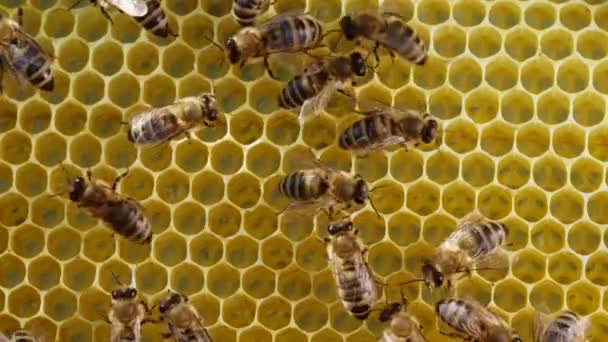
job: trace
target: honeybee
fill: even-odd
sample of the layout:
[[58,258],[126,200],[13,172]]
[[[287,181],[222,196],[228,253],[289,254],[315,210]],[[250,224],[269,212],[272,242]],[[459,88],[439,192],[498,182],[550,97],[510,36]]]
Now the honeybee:
[[585,342],[588,320],[580,320],[577,314],[571,311],[564,311],[555,320],[551,321],[545,329],[544,328],[540,313],[536,312],[534,320],[534,342]]
[[203,94],[199,96],[187,97],[179,100],[173,104],[163,107],[149,110],[136,115],[131,118],[129,122],[128,140],[134,144],[141,147],[151,147],[167,141],[184,132],[188,138],[190,137],[189,130],[203,125],[208,126],[212,126],[218,117],[218,110],[215,96],[211,94]]
[[521,342],[520,337],[508,328],[499,317],[476,301],[467,301],[455,298],[447,298],[439,301],[436,305],[436,311],[441,320],[457,332],[448,334],[441,332],[443,334],[454,338],[460,338],[467,341],[492,342]]
[[236,21],[242,26],[248,26],[253,25],[254,21],[262,14],[268,10],[273,1],[269,0],[233,0],[233,15]]
[[23,11],[19,7],[16,21],[10,18],[0,15],[0,82],[4,74],[4,69],[8,68],[19,81],[24,79],[30,82],[34,86],[46,91],[52,91],[54,88],[54,79],[50,67],[53,57],[44,51],[37,41],[22,29],[23,23]]
[[235,64],[239,63],[243,65],[251,58],[263,57],[265,67],[272,78],[276,78],[269,66],[268,57],[270,54],[282,52],[293,52],[312,48],[320,42],[322,38],[323,30],[319,21],[310,15],[304,14],[281,14],[276,16],[269,21],[258,26],[245,27],[240,30],[233,36],[227,39],[225,43],[225,51],[231,64]]
[[385,149],[398,144],[402,145],[406,149],[413,146],[417,146],[421,143],[429,144],[436,140],[439,134],[439,123],[434,117],[427,113],[423,114],[417,111],[411,110],[399,110],[393,107],[381,106],[380,108],[366,113],[364,118],[353,123],[342,132],[339,138],[339,145],[341,149],[360,151],[365,153]]
[[363,320],[368,317],[377,301],[378,297],[378,290],[376,286],[373,273],[366,261],[364,257],[368,249],[357,236],[357,229],[353,230],[353,224],[349,220],[344,222],[334,223],[329,225],[328,230],[330,237],[325,239],[327,246],[326,248],[330,267],[338,290],[338,294],[346,310],[354,317],[358,319]]
[[314,63],[307,68],[303,73],[290,80],[282,91],[279,96],[279,103],[280,107],[288,109],[299,107],[301,106],[300,117],[302,118],[310,114],[318,113],[324,109],[336,90],[343,88],[350,79],[355,75],[364,76],[366,72],[366,64],[364,59],[360,53],[355,52],[348,56],[341,56],[331,57],[319,62]]
[[[337,212],[350,209],[352,203],[359,204],[364,204],[366,199],[370,198],[370,190],[366,181],[358,175],[352,175],[344,171],[331,168],[318,161],[316,158],[313,162],[316,168],[297,171],[287,175],[282,178],[279,184],[279,192],[284,196],[293,200],[281,213],[291,211],[324,211],[331,217]],[[370,199],[370,201],[373,209],[377,212]]]
[[351,40],[355,39],[359,37],[363,37],[375,42],[375,46],[373,52],[378,63],[379,61],[378,50],[380,46],[384,46],[392,57],[396,53],[410,62],[419,65],[424,65],[427,60],[427,53],[424,43],[420,38],[402,17],[394,13],[364,13],[352,16],[350,15],[342,17],[340,24],[342,32],[346,39]]
[[169,329],[169,333],[165,334],[165,338],[171,337],[178,342],[190,341],[195,342],[213,342],[206,329],[202,326],[202,319],[198,314],[196,310],[192,305],[188,304],[188,297],[177,293],[170,293],[167,297],[160,302],[159,309],[162,315],[162,320],[167,322]]
[[111,342],[141,341],[141,326],[146,323],[152,321],[149,317],[150,311],[144,301],[137,301],[138,291],[134,288],[126,286],[121,287],[111,292],[112,305],[107,318],[108,323],[111,324]]
[[138,202],[133,199],[127,197],[119,194],[115,191],[119,181],[127,175],[127,172],[117,177],[111,186],[100,180],[93,180],[90,170],[87,173],[87,181],[82,177],[76,177],[72,182],[69,195],[71,201],[77,203],[78,207],[86,208],[92,216],[101,219],[116,233],[132,241],[143,244],[150,244],[152,237],[152,232],[151,225],[143,213]]
[[388,327],[384,329],[383,335],[377,342],[401,342],[405,341],[412,342],[425,342],[427,341],[422,332],[422,326],[417,322],[415,318],[408,314],[406,311],[407,302],[402,293],[402,303],[391,303],[385,307],[380,314],[379,319],[382,322],[389,322]]
[[429,288],[440,287],[446,282],[449,289],[451,287],[453,278],[458,273],[469,273],[474,270],[479,270],[495,261],[496,253],[501,246],[505,244],[508,233],[508,229],[504,224],[487,220],[475,212],[469,215],[462,221],[454,232],[439,246],[435,255],[430,262],[425,262],[422,267],[423,279]]
[[[12,342],[39,342],[41,341],[37,338],[31,333],[25,330],[16,330],[12,335],[10,341]],[[9,341],[4,335],[0,335],[0,342],[5,341]]]

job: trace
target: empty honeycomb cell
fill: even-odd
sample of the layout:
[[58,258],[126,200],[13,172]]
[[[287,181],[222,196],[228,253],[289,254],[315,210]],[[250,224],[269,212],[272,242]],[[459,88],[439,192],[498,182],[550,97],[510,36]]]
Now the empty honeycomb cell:
[[[327,1],[317,0],[311,0],[309,3],[309,12],[316,18],[323,22],[327,23],[332,22],[339,18],[341,13],[342,7],[342,2],[339,0],[331,0]],[[412,10],[410,5],[410,12],[409,10],[410,18]]]
[[489,20],[493,25],[498,27],[502,29],[508,29],[516,25],[520,22],[521,18],[521,14],[519,6],[517,4],[510,1],[496,1],[493,5],[489,13]]
[[240,146],[231,141],[223,141],[213,146],[211,153],[211,166],[217,171],[223,174],[233,174],[241,168],[243,164],[243,151]]
[[462,110],[462,99],[460,94],[447,86],[445,86],[438,89],[429,97],[429,109],[432,114],[443,120],[452,118],[459,115]]
[[506,189],[495,185],[491,185],[480,192],[478,198],[478,208],[483,215],[492,219],[499,219],[504,217],[512,211],[512,202],[511,193]]
[[453,58],[463,53],[466,47],[466,36],[464,31],[458,27],[451,25],[444,25],[446,26],[441,26],[433,33],[433,48],[440,55],[446,58]]
[[475,126],[470,122],[462,119],[458,119],[452,122],[445,130],[445,142],[454,152],[463,153],[473,150],[477,146],[478,136],[478,132]]
[[260,205],[255,208],[246,212],[244,216],[244,228],[249,235],[257,239],[262,239],[270,235],[276,230],[278,226],[276,214],[272,209],[264,205]]
[[413,211],[420,215],[428,215],[435,211],[439,206],[440,195],[437,186],[432,183],[421,181],[413,185],[407,189],[407,207]]
[[554,191],[564,186],[567,180],[567,173],[566,168],[562,160],[559,159],[552,156],[547,156],[537,161],[534,165],[533,175],[535,183],[547,191]]
[[[142,96],[144,102],[150,106],[155,107],[162,107],[171,104],[175,101],[176,91],[175,82],[170,78],[162,74],[157,74],[150,77],[144,82]],[[123,92],[129,95],[130,100],[127,105],[131,104],[131,101],[136,102],[139,91],[132,91],[132,89],[139,89],[138,84],[132,83],[137,80],[129,74],[128,78],[132,86],[114,90],[119,91],[116,95],[116,99]],[[110,96],[111,100],[114,97]]]
[[266,142],[261,142],[252,147],[247,151],[246,164],[247,169],[259,177],[265,177],[270,175],[277,171],[280,165],[280,152],[276,147]]
[[203,171],[196,175],[192,182],[192,188],[191,192],[194,199],[205,205],[210,205],[218,202],[224,197],[224,183],[221,177],[217,174],[210,171]]
[[220,240],[213,235],[206,233],[200,234],[190,242],[189,250],[191,259],[199,265],[207,267],[215,265],[223,256],[223,246]]
[[153,171],[160,171],[164,170],[169,167],[172,157],[172,149],[169,143],[165,143],[153,148],[145,149],[141,150],[139,154],[139,159],[145,167]]
[[375,274],[385,277],[400,270],[402,266],[402,255],[398,248],[391,243],[383,242],[372,247],[369,252],[368,259],[369,264],[374,270]]
[[608,83],[604,81],[607,74],[608,76],[608,64],[603,62],[596,66],[593,72],[593,85],[595,89],[605,94],[608,93]]
[[[466,57],[454,61],[449,68],[449,81],[452,86],[462,92],[466,93],[476,88],[481,84],[483,72],[480,65],[473,59]],[[470,94],[466,102],[479,100],[480,103],[476,103],[466,107],[468,109],[472,107],[477,109],[484,105],[490,104],[492,99],[475,99],[475,94]],[[466,110],[470,115],[474,114]]]
[[564,58],[570,55],[573,51],[573,40],[572,36],[568,31],[558,28],[547,31],[543,34],[541,38],[541,50],[543,54],[554,60],[559,60]]
[[553,146],[556,153],[563,157],[568,158],[576,157],[583,152],[585,145],[585,135],[583,130],[574,125],[566,125],[560,127],[554,132],[553,141]]
[[391,89],[398,89],[404,86],[410,78],[412,66],[408,62],[401,58],[392,60],[392,63],[389,57],[383,56],[381,57],[380,66],[375,71],[380,81]]
[[[414,86],[407,86],[402,88],[399,92],[395,94],[394,99],[393,105],[397,108],[407,108],[422,111],[426,111],[427,107],[427,97],[425,93],[421,91],[421,89]],[[390,97],[387,103],[391,103]]]
[[573,116],[577,123],[584,126],[592,126],[597,124],[602,121],[604,117],[605,99],[601,96],[594,92],[588,91],[590,92],[585,92],[576,96],[573,102]]
[[447,186],[444,191],[442,197],[442,207],[451,214],[458,217],[462,217],[473,210],[475,205],[475,194],[473,190],[465,184],[456,182]]
[[[154,180],[152,175],[146,171],[140,168],[134,168],[132,169],[128,169],[128,173],[119,184],[118,191],[122,194],[138,200],[143,200],[149,197],[152,193],[154,185]],[[129,165],[121,165],[115,164],[115,168],[125,168]]]
[[587,255],[595,251],[599,246],[601,242],[601,233],[596,225],[588,222],[579,222],[568,229],[568,247],[579,254]]
[[222,303],[222,317],[224,322],[235,328],[241,328],[249,325],[255,320],[256,306],[255,302],[245,295],[241,294],[237,294],[227,299]]
[[456,156],[448,152],[444,152],[440,153],[436,153],[427,160],[426,169],[426,175],[434,182],[441,184],[445,184],[449,183],[458,177],[459,173],[459,161]]
[[559,66],[557,77],[557,83],[559,87],[565,91],[572,93],[576,93],[585,89],[589,82],[589,72],[585,63],[577,59],[569,59]]
[[234,266],[240,269],[245,269],[255,263],[258,258],[258,245],[256,241],[246,236],[238,236],[227,241],[226,248],[226,260]]
[[34,134],[43,131],[49,127],[51,115],[51,110],[48,104],[36,100],[28,101],[21,109],[19,115],[19,121],[20,127],[29,133]]
[[167,276],[166,269],[162,266],[156,263],[152,262],[146,262],[146,263],[138,265],[135,271],[135,277],[136,281],[137,289],[143,292],[148,294],[152,294],[157,293],[166,288],[167,284]]
[[5,133],[3,137],[0,141],[0,155],[4,161],[13,164],[20,164],[28,160],[32,149],[32,143],[29,137],[25,134],[19,131],[12,131],[8,133]]
[[316,237],[311,237],[297,245],[295,258],[298,265],[309,271],[319,271],[327,266],[327,259],[325,253],[325,243]]
[[59,340],[72,342],[79,341],[92,341],[92,334],[91,325],[85,321],[79,318],[71,318],[60,325],[58,334]]
[[545,125],[534,123],[522,126],[518,129],[516,142],[517,150],[529,157],[536,157],[546,152],[549,148],[550,134],[549,130]]
[[45,238],[43,231],[39,228],[33,225],[25,224],[27,225],[21,225],[11,232],[11,251],[23,258],[30,258],[34,257],[40,253],[44,247]]
[[159,175],[156,181],[156,191],[159,197],[166,202],[171,204],[180,202],[188,195],[190,186],[188,176],[180,171],[171,169],[165,171]]
[[216,325],[208,330],[211,337],[214,340],[220,341],[235,342],[237,341],[236,331],[226,326],[222,325]]
[[145,202],[144,213],[151,225],[154,233],[160,233],[165,230],[168,226],[171,220],[171,216],[169,207],[163,202],[155,200]]
[[494,122],[485,127],[482,133],[480,144],[483,150],[494,156],[500,156],[506,154],[513,148],[514,132],[513,127],[501,122]]
[[94,287],[85,290],[79,294],[79,302],[78,309],[81,316],[86,319],[91,321],[98,320],[106,314],[105,310],[110,307],[110,303],[111,299],[109,293],[104,292]]
[[565,237],[564,227],[557,222],[552,221],[544,221],[536,225],[531,232],[531,239],[535,247],[539,250],[546,253],[553,253],[563,248]]
[[114,137],[107,141],[105,148],[106,150],[104,157],[107,164],[119,169],[123,168],[127,168],[135,162],[137,155],[137,151],[133,144],[128,141],[126,135],[119,135],[121,136]]
[[88,231],[84,238],[83,251],[85,256],[96,262],[102,261],[114,254],[115,246],[114,242],[115,238],[111,230],[105,227],[101,228],[102,227]]
[[606,142],[608,138],[608,131],[604,128],[598,128],[593,130],[589,133],[588,142],[588,150],[591,155],[595,158],[601,161],[608,160],[608,153],[606,147]]
[[577,45],[576,50],[585,58],[595,60],[599,60],[605,57],[608,53],[608,45],[606,42],[606,34],[603,32],[595,30],[587,30],[582,32],[577,38]]
[[389,214],[397,211],[403,206],[404,196],[402,187],[398,184],[390,182],[375,185],[375,190],[372,195],[370,201],[373,201],[375,208],[381,213],[385,214]]
[[334,279],[331,270],[327,269],[323,271],[316,273],[313,277],[313,293],[315,297],[324,302],[332,302],[338,299],[337,295],[337,291]]
[[0,223],[7,226],[16,226],[24,222],[28,217],[28,203],[26,199],[22,196],[15,193],[10,192],[0,195]]
[[228,113],[232,112],[239,107],[245,103],[246,99],[246,90],[243,84],[235,79],[231,78],[227,78],[215,84],[215,92],[217,100],[219,105],[224,111]]
[[[150,257],[151,251],[150,253],[151,247],[150,246],[132,242],[121,237],[118,241],[119,256],[123,260],[130,263],[137,263],[142,262]],[[153,222],[152,223],[152,229],[155,234],[158,233]],[[152,221],[149,216],[148,217],[149,220]]]
[[239,335],[239,341],[251,341],[268,342],[272,342],[273,339],[270,331],[261,327],[255,326],[256,325],[241,331]]
[[25,323],[24,328],[25,329],[32,332],[35,336],[39,337],[43,341],[51,341],[55,340],[56,336],[57,330],[56,324],[48,318],[42,316],[38,316],[29,320]]
[[[229,68],[230,68],[230,64],[226,62],[217,63],[218,60],[222,62],[225,58],[225,53],[214,46],[207,46],[203,51],[199,53],[196,62],[196,69],[202,74],[206,77],[212,79],[218,78],[226,74]],[[221,38],[219,41],[223,41]]]
[[82,73],[78,73],[72,81],[73,89],[72,96],[83,104],[87,105],[91,105],[101,100],[104,95],[104,90],[105,86],[104,81],[100,76],[93,72],[86,71]]
[[182,202],[173,210],[173,223],[176,229],[182,234],[191,235],[198,233],[204,228],[206,220],[205,209],[195,202]]
[[571,223],[577,220],[582,216],[584,203],[580,194],[570,190],[562,190],[552,196],[550,206],[551,214],[562,222],[565,223]]
[[110,104],[101,104],[103,105],[96,106],[92,109],[89,115],[89,123],[88,128],[92,133],[101,138],[109,137],[116,134],[119,130],[121,126],[122,114],[116,107]]
[[156,260],[168,267],[174,266],[182,262],[186,257],[187,252],[185,239],[180,235],[172,232],[168,232],[156,238],[154,244],[154,256]]
[[26,285],[24,285],[11,291],[8,296],[8,308],[9,312],[16,316],[21,318],[30,317],[38,313],[41,305],[41,299],[39,294],[33,287]]
[[439,214],[430,217],[425,221],[423,229],[423,237],[426,242],[434,246],[439,246],[456,228],[456,222],[452,219],[444,215]]
[[286,111],[281,111],[275,114],[274,114],[267,120],[266,127],[266,137],[273,143],[279,145],[288,145],[296,141],[300,132],[300,128],[298,118],[293,113]]
[[334,118],[324,115],[317,115],[304,123],[302,131],[303,137],[303,141],[309,146],[315,149],[321,149],[331,145],[334,143],[336,136],[336,126]]
[[476,153],[469,155],[463,160],[462,171],[462,176],[465,181],[474,186],[479,187],[489,184],[494,179],[495,169],[493,162],[488,156],[482,153]]
[[359,175],[368,182],[372,182],[377,180],[383,177],[387,174],[388,168],[388,161],[386,155],[383,153],[373,152],[362,158],[356,158],[354,166],[354,172]]
[[71,11],[67,11],[61,10],[57,8],[51,12],[52,14],[45,17],[43,28],[44,31],[48,37],[59,38],[67,36],[73,31],[74,21],[74,15]]
[[[277,99],[281,91],[281,87],[276,82],[268,80],[261,80],[253,85],[249,92],[249,96],[250,100],[249,103],[256,112],[264,114],[268,114],[278,109],[278,104]],[[260,131],[262,126],[261,119],[259,123],[256,122],[256,128],[260,125]],[[249,114],[253,112],[245,112]],[[260,119],[256,115],[255,118]],[[261,131],[258,136],[261,135]],[[236,119],[237,116],[233,117]],[[232,131],[232,124],[231,129]]]
[[194,55],[189,47],[183,44],[173,44],[164,50],[162,57],[162,69],[170,76],[176,78],[182,77],[192,71],[194,64]]
[[106,34],[108,26],[111,23],[104,17],[99,9],[93,6],[87,6],[89,7],[82,8],[78,10],[76,29],[77,34],[86,41],[92,42],[97,40]]
[[99,162],[101,153],[101,146],[99,141],[89,134],[82,134],[71,141],[69,153],[70,153],[70,158],[72,162],[83,168],[89,168],[95,165]]
[[322,303],[313,298],[308,298],[295,305],[293,315],[294,321],[299,328],[307,332],[313,332],[318,330],[327,324],[328,318],[328,308]]
[[[373,211],[368,210],[362,212],[357,215],[353,221],[353,225],[359,230],[359,236],[366,245],[370,245],[374,243],[378,242],[384,238],[385,234],[385,223],[383,219],[378,217]],[[329,223],[323,227],[324,231]]]
[[277,211],[273,211],[273,216],[277,216],[277,213],[289,205],[290,201],[278,191],[279,187],[279,183],[282,178],[279,174],[274,176],[265,182],[263,191],[264,197],[264,201],[269,205],[277,209]]
[[493,286],[489,284],[477,276],[468,276],[457,282],[455,287],[459,297],[464,298],[474,299],[483,304],[486,305],[491,302],[492,298],[492,294]]
[[89,57],[89,47],[82,40],[75,38],[63,41],[58,50],[57,58],[61,67],[66,71],[72,73],[80,71],[87,65]]
[[517,124],[523,123],[530,120],[534,113],[534,101],[528,93],[520,90],[511,90],[503,96],[501,104],[501,113],[503,118],[510,123]]
[[[255,298],[259,299],[267,297],[273,293],[275,289],[275,279],[276,273],[261,265],[256,265],[244,271],[242,281],[242,288],[246,293]],[[258,314],[259,315],[258,319],[261,320],[263,310],[261,306],[265,305],[262,302]],[[285,311],[289,312],[289,308]],[[289,313],[287,318],[289,319]]]
[[8,189],[12,187],[13,181],[13,174],[11,168],[7,165],[3,163],[0,163],[0,193],[5,193]]
[[[137,79],[129,74],[124,73],[113,77],[109,84],[108,95],[111,101],[118,106],[124,108],[130,107],[138,102],[140,91],[139,83]],[[163,88],[163,90],[167,90],[162,83],[159,82],[159,88]]]
[[582,267],[581,260],[573,253],[566,251],[552,255],[549,259],[548,268],[548,274],[552,279],[561,284],[570,284],[581,278],[582,274]]
[[587,5],[580,3],[571,3],[564,6],[560,8],[560,22],[566,27],[571,30],[579,30],[589,25],[591,21],[591,14],[590,9]]
[[87,114],[84,108],[79,104],[72,101],[62,103],[56,110],[54,116],[54,124],[58,131],[65,135],[73,135],[82,132],[87,119]]
[[[521,77],[521,82],[525,89],[533,93],[537,94],[547,89],[553,85],[554,81],[554,68],[550,61],[546,58],[535,58],[522,66]],[[550,112],[548,113],[544,113],[544,115],[556,115],[563,114],[560,112],[554,114]],[[555,93],[560,94],[557,92],[549,92],[548,94],[543,95],[543,97],[550,96]],[[539,105],[539,116],[542,116],[541,111],[542,111],[540,102]]]
[[97,224],[98,220],[90,215],[87,210],[83,208],[79,208],[75,205],[67,205],[67,221],[71,227],[80,231],[85,231],[91,228]]
[[62,288],[55,288],[48,292],[43,299],[43,309],[46,314],[55,321],[60,322],[71,317],[76,313],[77,305],[77,297],[72,293]]
[[509,31],[505,39],[505,51],[514,59],[520,62],[532,57],[537,53],[538,44],[537,35],[531,30],[522,27]]
[[227,298],[236,292],[240,286],[240,278],[238,270],[226,264],[222,263],[210,269],[207,274],[207,287],[212,293],[221,298]]
[[[414,71],[413,79],[416,85],[425,89],[433,89],[438,87],[444,84],[446,80],[447,72],[447,67],[446,63],[437,59],[430,59],[425,64],[424,68],[415,68]],[[435,1],[433,0],[426,0],[429,1]]]
[[557,90],[552,90],[540,96],[538,103],[538,117],[544,122],[550,124],[555,124],[560,123],[566,120],[570,112],[570,102],[567,96],[563,93]]
[[[532,249],[528,249],[520,252],[512,259],[512,269],[513,275],[522,281],[530,284],[537,282],[544,277],[546,270],[546,257],[542,254]],[[498,293],[498,290],[494,291]]]
[[96,266],[87,261],[83,259],[77,258],[64,265],[64,271],[63,278],[62,282],[71,289],[75,291],[82,291],[92,286],[95,279]]
[[537,30],[542,30],[546,29],[555,23],[556,17],[557,16],[553,5],[549,3],[534,3],[529,6],[525,9],[524,18],[525,21],[528,25]]
[[26,164],[18,169],[17,170],[15,177],[16,178],[15,185],[18,191],[23,194],[29,197],[33,197],[39,194],[45,190],[47,185],[47,178],[46,171],[41,167],[37,164],[33,164],[29,163],[31,164]]
[[505,57],[497,57],[487,64],[485,71],[485,79],[489,85],[498,90],[504,91],[513,87],[517,84],[518,78],[518,66],[512,61]]
[[[43,256],[32,261],[28,266],[28,280],[31,285],[42,291],[47,290],[56,285],[59,284],[59,279],[61,275],[61,268],[55,259],[47,256]],[[66,272],[73,271],[66,266]],[[94,270],[88,270],[93,274]]]
[[[120,70],[124,61],[123,51],[121,46],[111,41],[108,41],[96,46],[92,53],[92,66],[99,72],[104,75],[109,76],[114,74]],[[132,51],[137,48],[133,48],[129,51]]]
[[418,179],[423,174],[423,164],[424,162],[421,155],[415,151],[410,151],[400,150],[394,153],[390,161],[390,175],[402,183],[408,183]]
[[207,16],[197,13],[196,14],[189,16],[182,21],[181,26],[182,32],[180,36],[191,48],[199,49],[209,44],[206,38],[214,38],[214,32],[213,23]]
[[546,280],[535,285],[530,292],[529,300],[531,305],[538,310],[549,310],[549,312],[556,312],[563,307],[564,294],[562,288],[552,281]]
[[115,259],[104,263],[99,269],[98,283],[104,291],[110,292],[115,289],[120,284],[118,282],[125,284],[132,284],[132,272],[129,265],[121,260]]
[[604,209],[607,201],[608,201],[608,196],[601,192],[595,194],[588,199],[587,206],[587,212],[590,218],[595,222],[602,224],[608,223],[608,217],[607,217]]
[[288,213],[281,216],[280,229],[284,236],[293,241],[300,241],[310,235],[314,227],[314,217],[310,216],[303,215],[299,213]]
[[[362,325],[363,321],[353,317],[352,315],[344,310],[342,303],[335,303],[330,306],[329,318],[330,322],[330,326],[340,334],[344,334],[349,333],[354,331]],[[333,339],[323,339],[322,341],[330,341]],[[318,338],[315,340],[319,341],[317,334],[313,339]],[[338,338],[337,341],[343,341],[343,338]],[[334,337],[333,340],[337,340]]]
[[210,210],[208,222],[209,228],[215,233],[223,237],[233,236],[239,229],[241,225],[241,216],[237,208],[227,203],[221,203]]
[[204,277],[203,272],[200,267],[189,263],[181,263],[171,270],[170,280],[171,288],[180,293],[187,295],[187,296],[197,294],[203,289],[204,283]]
[[197,74],[192,74],[183,78],[182,78],[178,84],[178,98],[181,98],[191,96],[197,96],[203,93],[208,93],[212,91],[211,83],[205,78]]
[[157,50],[155,46],[147,42],[138,42],[133,47],[128,50],[126,59],[127,65],[130,71],[137,75],[145,75],[150,73],[156,69],[159,62],[159,58]]
[[588,315],[596,311],[600,304],[600,294],[599,289],[588,283],[581,280],[568,288],[566,296],[566,301],[567,307],[582,316]]
[[605,262],[608,260],[608,256],[606,252],[598,252],[590,256],[586,263],[585,268],[585,274],[586,278],[596,285],[601,286],[606,286],[608,283],[608,279],[606,273],[605,273],[608,268],[608,264]]
[[[189,0],[179,1],[181,0],[172,0],[165,2],[166,8],[175,14],[182,16],[184,16],[192,12],[197,6],[197,1]],[[205,12],[207,12],[207,8],[204,8]]]
[[233,138],[241,144],[246,145],[256,141],[260,138],[263,133],[263,120],[253,112],[248,110],[247,111],[243,111],[231,116],[230,128],[230,132]]
[[321,162],[328,166],[336,169],[343,170],[348,172],[352,169],[352,165],[351,154],[347,151],[346,151],[334,146],[324,150],[320,157]]
[[453,5],[453,16],[457,23],[463,26],[467,27],[479,25],[485,17],[485,8],[482,2],[477,0],[460,0]]
[[278,279],[277,287],[279,294],[280,294],[287,299],[295,302],[307,296],[311,293],[311,280],[309,275],[304,271],[296,267],[292,267],[281,272]]
[[22,283],[25,277],[26,270],[24,265],[23,260],[11,254],[5,254],[2,256],[0,256],[0,265],[4,271],[0,275],[0,285],[7,289],[12,288]]
[[17,106],[13,102],[3,97],[0,101],[0,132],[4,133],[15,127],[17,116]]
[[449,18],[450,13],[450,9],[449,5],[447,1],[439,0],[425,0],[417,4],[417,15],[419,20],[423,23],[430,25],[436,25],[441,23],[445,21]]
[[261,256],[262,262],[272,269],[279,270],[284,268],[292,262],[293,256],[293,248],[291,243],[286,239],[279,236],[275,236],[267,240],[262,243]]

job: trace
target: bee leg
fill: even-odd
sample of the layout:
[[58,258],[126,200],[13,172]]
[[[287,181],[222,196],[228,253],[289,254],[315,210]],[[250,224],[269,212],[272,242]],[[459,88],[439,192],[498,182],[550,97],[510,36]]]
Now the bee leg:
[[268,57],[268,55],[265,55],[263,61],[264,65],[269,75],[272,79],[279,80],[279,78],[275,75],[270,67]]
[[17,13],[17,22],[20,27],[23,27],[23,11],[22,7],[19,7]]
[[115,178],[115,179],[112,185],[112,190],[115,191],[119,182],[128,174],[129,170],[127,169],[124,173]]
[[169,332],[164,332],[166,333],[162,333],[161,336],[165,339],[171,338],[172,336],[173,335]]
[[452,338],[461,339],[465,341],[472,341],[473,339],[467,336],[465,336],[455,333],[447,333],[440,330],[439,333],[442,335]]
[[92,179],[92,171],[89,169],[88,168],[86,174],[88,181],[91,181]]
[[101,11],[103,16],[107,18],[105,19],[108,19],[112,25],[114,24],[112,19],[105,9],[101,6],[100,5],[100,9]]

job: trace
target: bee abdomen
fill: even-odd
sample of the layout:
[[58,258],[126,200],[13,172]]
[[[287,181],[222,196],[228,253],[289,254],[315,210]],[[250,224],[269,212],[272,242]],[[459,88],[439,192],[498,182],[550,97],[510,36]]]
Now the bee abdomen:
[[327,83],[329,76],[325,69],[317,73],[305,74],[296,76],[294,79],[290,80],[284,88],[279,96],[279,105],[283,108],[289,109],[299,107],[303,105],[305,101],[314,97],[319,94],[319,93]]
[[[390,27],[386,30],[390,33],[384,43],[388,46],[394,49],[402,56],[414,64],[421,65],[426,64],[427,56],[424,43],[420,38],[408,24],[400,20],[395,20],[390,23]],[[395,35],[394,40],[390,35]]]
[[453,328],[462,332],[467,332],[466,325],[466,320],[470,318],[472,310],[472,307],[467,303],[462,300],[458,299],[444,299],[439,301],[436,305],[436,311],[439,317],[449,325]]
[[267,7],[266,2],[270,0],[235,0],[233,6],[233,14],[237,22],[242,26],[249,26],[253,24],[255,20]]
[[321,25],[317,20],[310,16],[297,16],[295,17],[288,17],[278,22],[276,26],[269,32],[268,52],[285,51],[293,51],[311,46],[318,42],[322,35],[322,29]]
[[35,342],[36,340],[29,332],[21,330],[19,330],[14,333],[11,341],[18,342]]
[[116,233],[132,241],[146,244],[151,242],[152,234],[151,226],[149,222],[137,206],[127,201],[126,201],[109,204],[107,213],[104,217],[104,220],[111,226]]
[[478,257],[489,254],[505,242],[507,234],[506,225],[499,223],[490,221],[473,227],[471,231],[476,241],[476,249],[472,250],[471,257]]
[[160,37],[165,38],[169,35],[170,29],[168,23],[167,17],[158,0],[147,0],[147,5],[148,9],[147,14],[141,17],[134,17],[135,20],[139,22],[142,27],[153,34]]
[[339,146],[343,149],[362,149],[382,141],[390,136],[393,129],[393,122],[388,116],[380,115],[374,115],[355,122],[340,135]]
[[54,87],[54,79],[52,75],[49,62],[44,52],[34,45],[29,43],[22,48],[13,47],[16,49],[15,57],[12,62],[16,70],[17,70],[33,85],[46,91],[52,91]]
[[304,201],[317,199],[325,194],[329,187],[325,180],[313,172],[301,171],[300,171],[284,176],[279,185],[279,191],[283,196],[297,200]]
[[157,143],[163,142],[180,133],[181,133],[176,115],[168,111],[158,112],[144,113],[132,119],[130,123],[130,127],[128,133],[128,140],[137,145],[153,145]]

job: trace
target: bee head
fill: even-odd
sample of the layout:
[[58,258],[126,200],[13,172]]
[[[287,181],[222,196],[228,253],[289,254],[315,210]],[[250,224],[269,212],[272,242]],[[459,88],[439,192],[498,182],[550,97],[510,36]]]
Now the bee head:
[[366,72],[366,65],[365,60],[361,54],[357,52],[355,52],[350,55],[351,61],[351,67],[355,74],[359,76],[364,76]]
[[177,305],[183,300],[187,303],[187,298],[186,298],[180,294],[176,293],[171,293],[167,298],[160,303],[159,308],[160,313],[164,313]]
[[353,229],[353,225],[351,221],[344,221],[346,222],[334,223],[330,224],[328,227],[328,233],[333,236],[343,231],[352,231]]
[[422,130],[422,141],[427,144],[431,143],[437,136],[438,134],[438,123],[437,121],[433,119],[428,119],[430,120],[427,120]]
[[388,322],[393,316],[395,314],[400,311],[401,311],[402,307],[403,306],[399,303],[392,303],[387,306],[387,307],[383,309],[379,316],[379,320],[382,322]]
[[209,94],[205,94],[200,96],[200,100],[202,101],[203,105],[203,109],[206,114],[206,119],[209,121],[213,121],[217,120],[218,116],[218,110],[216,104],[216,100],[214,96]]
[[518,335],[514,335],[511,340],[511,342],[523,342],[523,341]]
[[238,44],[234,38],[228,38],[225,43],[225,48],[228,54],[229,59],[231,63],[231,64],[235,64],[239,62],[241,59],[241,54],[239,50]]
[[126,288],[122,288],[112,291],[111,295],[113,300],[126,299],[132,299],[136,297],[138,292],[135,288],[131,288],[127,287]]
[[351,16],[345,16],[340,20],[340,25],[342,32],[346,38],[346,39],[350,40],[354,39],[356,35],[355,32],[354,24]]
[[70,198],[71,201],[78,202],[82,197],[85,191],[86,187],[85,179],[82,177],[76,177],[72,183],[71,190],[69,194]]
[[364,204],[366,199],[369,198],[369,188],[366,181],[364,180],[359,178],[356,182],[353,197],[355,203],[360,204]]
[[441,287],[444,281],[444,277],[442,273],[437,270],[434,266],[427,262],[423,264],[422,271],[424,280],[426,284],[429,288],[437,287]]

